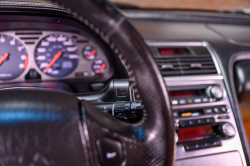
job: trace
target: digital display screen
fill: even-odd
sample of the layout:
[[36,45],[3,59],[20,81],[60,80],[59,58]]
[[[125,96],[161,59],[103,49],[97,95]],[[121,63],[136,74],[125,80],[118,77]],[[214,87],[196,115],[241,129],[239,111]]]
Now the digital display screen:
[[181,55],[190,54],[190,51],[186,48],[160,48],[159,51],[161,55]]
[[192,141],[197,140],[208,139],[213,137],[214,130],[212,126],[201,126],[203,127],[198,127],[182,129],[177,130],[177,133],[179,138],[178,142],[187,141]]
[[198,96],[202,94],[201,90],[182,90],[180,91],[170,91],[170,96],[171,98],[180,97],[184,98],[185,97],[189,97]]

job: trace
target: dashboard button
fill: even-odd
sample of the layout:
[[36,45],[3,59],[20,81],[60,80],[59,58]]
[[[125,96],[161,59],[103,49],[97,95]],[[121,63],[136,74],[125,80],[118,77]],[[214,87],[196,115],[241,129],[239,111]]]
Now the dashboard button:
[[221,141],[217,140],[212,142],[212,147],[221,146],[221,144],[222,146]]
[[200,124],[198,125],[202,124],[206,124],[206,120],[204,119],[199,119],[197,120],[197,124]]
[[199,143],[195,145],[195,149],[203,149],[204,147],[204,143]]
[[205,109],[204,110],[205,115],[206,114],[210,114],[213,113],[211,108],[207,108]]
[[178,102],[181,104],[186,104],[187,103],[185,99],[182,99]]
[[202,102],[208,102],[209,101],[208,98],[204,98],[203,97]]
[[227,111],[226,106],[225,108],[224,106],[220,108],[221,112],[226,113]]
[[177,105],[178,104],[178,100],[172,100],[172,105]]
[[188,121],[189,126],[196,125],[198,123],[197,120],[192,120]]
[[208,148],[213,146],[212,145],[210,142],[206,142],[205,144],[204,142],[204,148]]
[[193,103],[193,100],[192,99],[188,99],[188,103],[191,104]]
[[189,126],[189,122],[187,121],[179,121],[179,127],[185,127]]
[[219,116],[218,119],[230,119],[230,117],[228,116]]
[[186,151],[190,151],[195,150],[195,145],[184,145],[184,147]]
[[214,109],[213,107],[213,112],[215,113],[219,113],[219,109],[215,107]]
[[215,122],[213,118],[207,118],[206,121],[206,123],[214,123]]
[[197,103],[201,103],[201,99],[199,98],[197,98],[193,100],[195,101],[193,102]]
[[98,155],[101,165],[106,166],[116,166],[121,165],[124,160],[123,150],[121,142],[112,138],[106,137],[100,137],[96,142],[97,149]]

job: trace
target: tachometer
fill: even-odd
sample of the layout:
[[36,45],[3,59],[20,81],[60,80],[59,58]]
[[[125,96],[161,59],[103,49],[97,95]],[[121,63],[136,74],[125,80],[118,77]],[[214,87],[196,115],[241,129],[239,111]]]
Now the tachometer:
[[29,59],[27,53],[27,52],[23,45],[16,39],[12,37],[5,35],[0,35],[0,80],[7,80],[12,79],[22,74],[25,69],[27,68]]
[[38,66],[41,70],[43,72],[47,74],[48,75],[55,77],[59,77],[64,76],[72,72],[76,67],[78,63],[79,59],[79,51],[77,46],[72,39],[64,35],[60,34],[54,34],[46,37],[39,43],[36,49],[35,54],[35,59]]

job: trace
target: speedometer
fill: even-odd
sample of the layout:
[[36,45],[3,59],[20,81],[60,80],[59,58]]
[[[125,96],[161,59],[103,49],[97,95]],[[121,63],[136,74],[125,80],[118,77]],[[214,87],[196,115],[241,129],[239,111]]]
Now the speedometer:
[[27,53],[27,52],[23,45],[16,39],[12,37],[5,35],[0,35],[0,80],[9,80],[14,78],[22,74],[25,69],[27,68],[29,59]]
[[72,72],[77,66],[79,59],[79,50],[77,46],[72,39],[64,35],[60,34],[53,34],[44,38],[38,45],[35,52],[35,59],[38,66],[42,72],[54,77],[61,77],[66,75]]

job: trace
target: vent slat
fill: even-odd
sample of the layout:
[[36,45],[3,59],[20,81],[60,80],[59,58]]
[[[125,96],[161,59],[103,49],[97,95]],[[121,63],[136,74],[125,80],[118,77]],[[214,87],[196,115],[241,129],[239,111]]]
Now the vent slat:
[[172,56],[156,57],[155,58],[156,62],[163,76],[167,77],[170,76],[175,76],[194,75],[212,74],[216,74],[217,72],[215,65],[211,56],[212,55],[195,55],[197,56],[189,55],[170,55]]
[[[202,66],[200,69],[214,69],[215,67],[214,65],[209,65],[209,66]],[[182,66],[182,70],[190,69],[190,70],[195,70],[196,71],[197,69],[196,68],[191,68],[190,66]],[[198,69],[198,70],[200,70]]]
[[202,62],[198,61],[200,62],[196,61],[198,62],[181,62],[181,65],[190,65],[192,63],[200,63],[204,65],[214,65],[214,62],[213,61],[209,62]]

